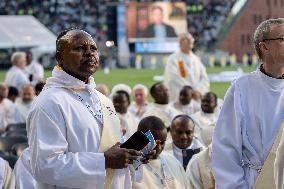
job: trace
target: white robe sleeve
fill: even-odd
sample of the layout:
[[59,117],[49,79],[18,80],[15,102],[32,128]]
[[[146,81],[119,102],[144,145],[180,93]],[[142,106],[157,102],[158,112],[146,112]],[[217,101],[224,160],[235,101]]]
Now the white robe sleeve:
[[199,66],[200,64],[200,76],[199,81],[195,87],[195,89],[199,91],[203,94],[209,91],[209,80],[206,72],[206,68],[204,66],[201,61],[198,62],[200,62]]
[[274,167],[274,173],[276,188],[279,189],[283,189],[284,187],[284,131],[283,131],[281,140],[278,148],[277,149],[275,162]]
[[189,188],[192,189],[203,189],[200,172],[197,159],[195,158],[197,157],[193,157],[191,161],[188,164],[186,170],[187,179],[189,180]]
[[178,98],[179,94],[181,88],[186,84],[185,79],[181,79],[181,77],[179,74],[178,67],[176,66],[175,59],[176,59],[174,55],[171,55],[169,58],[165,68],[164,77],[164,83],[167,88],[168,88],[170,96],[170,100],[171,102],[175,102]]
[[222,109],[214,132],[213,139],[212,164],[215,177],[216,188],[229,189],[235,188],[242,189],[248,189],[249,186],[245,179],[244,170],[241,165],[242,155],[242,131],[241,126],[243,123],[243,114],[241,104],[241,97],[239,89],[235,83],[230,87],[227,93],[225,99],[224,104]]
[[[105,177],[105,161],[103,153],[83,152],[69,152],[68,142],[67,141],[68,135],[66,127],[68,120],[65,120],[59,107],[54,107],[52,114],[52,116],[46,112],[43,108],[39,107],[34,110],[28,119],[28,124],[31,128],[29,135],[29,142],[31,154],[31,167],[34,178],[38,181],[47,184],[70,188],[91,188],[95,186],[97,188],[103,188]],[[79,138],[77,140],[83,140],[85,139]]]

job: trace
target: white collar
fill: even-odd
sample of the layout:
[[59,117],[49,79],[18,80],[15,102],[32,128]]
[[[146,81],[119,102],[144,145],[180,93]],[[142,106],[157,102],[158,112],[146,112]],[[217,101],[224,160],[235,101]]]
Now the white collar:
[[86,84],[86,83],[70,75],[64,71],[63,71],[61,67],[57,66],[55,66],[52,72],[52,77],[48,78],[46,82],[44,89],[52,87],[59,87],[63,88],[74,89],[79,90],[86,89],[89,91],[91,91],[95,89],[96,85],[94,81],[94,78],[92,77],[89,78],[89,83]]

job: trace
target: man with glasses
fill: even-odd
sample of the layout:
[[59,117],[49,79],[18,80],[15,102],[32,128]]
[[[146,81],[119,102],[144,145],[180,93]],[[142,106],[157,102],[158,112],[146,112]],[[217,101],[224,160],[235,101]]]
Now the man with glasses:
[[[270,19],[263,22],[258,26],[254,34],[254,46],[257,54],[262,63],[259,68],[255,71],[234,81],[228,91],[214,132],[213,141],[212,164],[216,182],[216,188],[229,189],[235,188],[242,189],[249,189],[254,187],[257,178],[270,152],[276,137],[280,131],[280,127],[284,117],[284,39],[284,18]],[[275,188],[272,181],[271,188]],[[278,189],[282,186],[276,186]],[[272,163],[271,169],[274,168]]]

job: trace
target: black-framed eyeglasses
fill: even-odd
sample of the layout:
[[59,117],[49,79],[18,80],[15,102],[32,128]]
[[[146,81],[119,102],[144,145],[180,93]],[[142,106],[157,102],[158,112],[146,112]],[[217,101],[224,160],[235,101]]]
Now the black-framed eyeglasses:
[[275,40],[280,40],[278,41],[283,42],[284,41],[284,37],[280,37],[278,38],[273,38],[263,39],[263,43],[264,41]]

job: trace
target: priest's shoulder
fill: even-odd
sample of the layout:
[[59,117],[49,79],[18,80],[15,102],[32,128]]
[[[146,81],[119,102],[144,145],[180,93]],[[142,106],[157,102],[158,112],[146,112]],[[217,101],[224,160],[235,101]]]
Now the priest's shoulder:
[[257,72],[255,71],[250,73],[245,73],[241,76],[234,80],[233,80],[231,85],[236,85],[240,86],[245,85],[249,85],[250,82],[257,78]]

